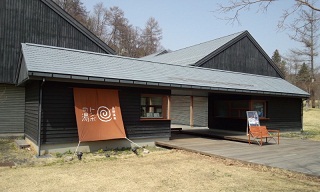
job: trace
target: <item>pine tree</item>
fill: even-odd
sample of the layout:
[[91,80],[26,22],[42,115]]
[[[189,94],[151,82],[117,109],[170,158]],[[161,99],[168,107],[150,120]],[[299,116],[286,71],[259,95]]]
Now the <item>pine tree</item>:
[[276,49],[273,54],[272,58],[273,62],[277,65],[283,75],[286,77],[287,73],[286,61],[284,60],[282,60],[282,58],[278,50]]
[[297,85],[301,88],[310,93],[310,88],[312,80],[311,70],[310,70],[309,66],[305,63],[303,63],[300,68],[297,75]]

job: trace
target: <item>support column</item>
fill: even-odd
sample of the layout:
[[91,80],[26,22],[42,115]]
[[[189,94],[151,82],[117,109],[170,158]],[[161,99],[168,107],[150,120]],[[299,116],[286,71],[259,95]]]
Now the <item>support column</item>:
[[171,96],[168,96],[167,99],[167,118],[170,119],[171,119],[171,115],[170,117],[171,113],[170,115],[171,109]]
[[193,96],[190,96],[190,126],[193,127],[194,127],[194,118],[193,103]]

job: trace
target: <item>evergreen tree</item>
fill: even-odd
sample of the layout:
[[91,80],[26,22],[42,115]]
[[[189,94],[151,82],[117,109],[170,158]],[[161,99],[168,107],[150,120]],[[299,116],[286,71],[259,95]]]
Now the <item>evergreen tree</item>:
[[301,88],[310,93],[310,88],[312,80],[311,70],[310,70],[309,66],[305,63],[303,63],[300,68],[297,75],[297,85]]
[[282,59],[282,58],[278,50],[276,49],[273,54],[272,58],[273,62],[277,65],[283,75],[286,77],[287,73],[287,70],[286,61]]

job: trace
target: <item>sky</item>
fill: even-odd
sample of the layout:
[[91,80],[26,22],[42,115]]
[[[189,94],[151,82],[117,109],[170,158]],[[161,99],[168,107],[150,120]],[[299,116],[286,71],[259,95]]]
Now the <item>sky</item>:
[[215,11],[217,7],[218,2],[226,4],[227,0],[139,0],[81,0],[88,11],[92,10],[94,5],[100,2],[106,7],[117,6],[124,11],[125,16],[133,26],[144,28],[146,22],[150,17],[154,17],[158,22],[162,30],[163,37],[161,43],[165,49],[176,50],[225,36],[242,31],[246,30],[250,33],[269,56],[271,57],[277,48],[282,55],[288,55],[290,49],[301,48],[302,45],[290,39],[288,35],[288,31],[279,31],[277,25],[281,16],[283,11],[290,6],[290,1],[286,0],[277,2],[269,7],[267,12],[261,12],[257,13],[257,9],[253,7],[251,9],[241,13],[239,18],[241,23],[229,23],[225,20],[220,19],[217,17],[232,16],[232,14],[222,15]]

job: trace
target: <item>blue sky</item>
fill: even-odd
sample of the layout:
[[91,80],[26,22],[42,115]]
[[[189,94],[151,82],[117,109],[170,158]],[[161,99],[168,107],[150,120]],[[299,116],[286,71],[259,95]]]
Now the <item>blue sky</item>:
[[158,21],[163,33],[163,38],[161,42],[164,48],[174,50],[180,49],[186,47],[214,39],[241,31],[248,30],[270,57],[277,48],[281,54],[288,54],[290,49],[299,47],[301,45],[291,40],[288,36],[287,31],[279,32],[277,25],[283,10],[287,8],[291,1],[281,1],[270,6],[267,13],[257,13],[257,10],[253,8],[250,10],[240,14],[240,19],[241,25],[235,24],[228,24],[226,20],[217,19],[218,13],[213,12],[217,7],[217,2],[228,2],[225,0],[137,0],[82,0],[88,11],[90,11],[96,3],[101,2],[107,7],[116,6],[120,7],[124,12],[126,17],[132,25],[143,28],[148,18],[153,17]]

